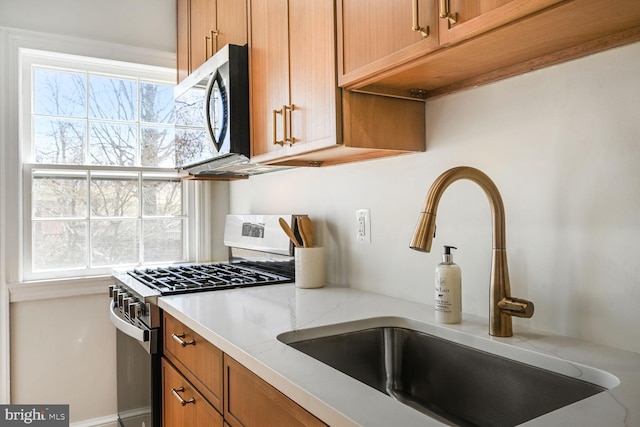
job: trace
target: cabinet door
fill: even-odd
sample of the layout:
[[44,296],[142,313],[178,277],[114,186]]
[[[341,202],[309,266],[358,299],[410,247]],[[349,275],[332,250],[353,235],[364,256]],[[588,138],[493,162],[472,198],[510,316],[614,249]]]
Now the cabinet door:
[[224,417],[231,427],[260,427],[267,426],[308,427],[316,427],[327,426],[325,424],[270,385],[248,370],[229,356],[225,355],[225,406]]
[[418,23],[420,27],[429,27],[429,35],[425,37],[420,31],[413,31],[414,15],[413,2],[409,0],[338,0],[338,15],[339,81],[341,85],[345,83],[368,75],[375,71],[381,71],[417,54],[438,47],[438,31],[437,2],[433,0],[418,0],[417,5]]
[[560,2],[560,0],[439,0],[440,16],[448,15],[453,19],[441,18],[440,25],[440,45],[455,43],[472,37],[524,17]]
[[217,26],[216,24],[217,34],[216,40],[214,41],[215,51],[217,51],[228,44],[245,45],[247,42],[247,9],[246,0],[217,0],[216,12]]
[[213,54],[215,50],[216,16],[216,4],[215,0],[190,0],[190,60],[191,72],[206,61]]
[[176,11],[177,17],[177,43],[176,47],[177,79],[178,84],[190,73],[189,38],[189,0],[177,0],[177,7]]
[[336,127],[339,120],[337,114],[338,91],[336,77],[335,44],[335,21],[334,0],[296,0],[289,2],[289,43],[291,104],[292,110],[287,111],[291,123],[287,154],[292,155],[337,144]]
[[289,93],[288,30],[288,0],[250,0],[250,39],[249,43],[250,51],[250,91],[251,113],[252,156],[276,152],[284,153],[284,147],[274,144],[274,140],[281,141],[285,138],[283,116],[274,112],[290,104]]
[[223,427],[223,418],[181,374],[163,357],[162,364],[162,378],[163,390],[162,423],[163,427]]
[[164,322],[163,326],[164,356],[168,358],[199,391],[215,407],[222,411],[222,390],[223,386],[222,379],[222,351],[186,327],[182,323],[165,313],[163,316]]

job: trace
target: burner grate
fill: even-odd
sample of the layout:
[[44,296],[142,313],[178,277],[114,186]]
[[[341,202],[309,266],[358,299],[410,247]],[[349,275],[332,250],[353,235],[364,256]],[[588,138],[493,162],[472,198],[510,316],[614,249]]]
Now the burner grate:
[[160,268],[135,269],[127,273],[151,288],[158,290],[164,295],[182,293],[273,284],[293,282],[294,276],[294,266],[293,261],[244,261],[230,264],[223,263],[184,265],[178,265]]

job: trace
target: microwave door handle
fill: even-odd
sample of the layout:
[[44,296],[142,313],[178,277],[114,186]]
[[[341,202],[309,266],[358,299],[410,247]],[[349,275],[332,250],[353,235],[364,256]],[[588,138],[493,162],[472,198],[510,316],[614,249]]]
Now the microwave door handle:
[[125,320],[116,312],[115,302],[112,301],[110,304],[110,318],[115,327],[122,332],[128,336],[135,339],[140,342],[149,342],[149,330],[141,329]]

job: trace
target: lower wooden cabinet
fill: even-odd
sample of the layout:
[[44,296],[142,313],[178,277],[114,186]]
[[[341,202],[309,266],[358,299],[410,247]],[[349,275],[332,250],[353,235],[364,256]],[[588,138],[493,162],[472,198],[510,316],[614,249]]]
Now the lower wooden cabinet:
[[163,317],[164,343],[163,354],[180,372],[218,411],[222,413],[222,351],[201,337],[176,319],[165,313]]
[[296,427],[301,426],[314,427],[327,426],[321,421],[226,354],[224,354],[224,394],[225,398],[224,411],[225,421],[232,427],[253,427],[276,426]]
[[327,427],[324,423],[283,394],[176,319],[164,313],[164,340],[162,364],[162,427]]
[[215,409],[176,369],[167,359],[163,358],[162,363],[162,382],[163,392],[162,423],[163,427],[206,427],[223,427],[224,423],[223,418]]

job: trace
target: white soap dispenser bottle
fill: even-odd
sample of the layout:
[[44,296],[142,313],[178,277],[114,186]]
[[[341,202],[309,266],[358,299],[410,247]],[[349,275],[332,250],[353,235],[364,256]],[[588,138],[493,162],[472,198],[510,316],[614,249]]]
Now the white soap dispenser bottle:
[[435,271],[435,298],[434,303],[436,320],[441,323],[460,323],[462,318],[461,287],[461,270],[459,266],[452,261],[451,249],[458,249],[452,246],[444,246],[443,262],[438,265]]

